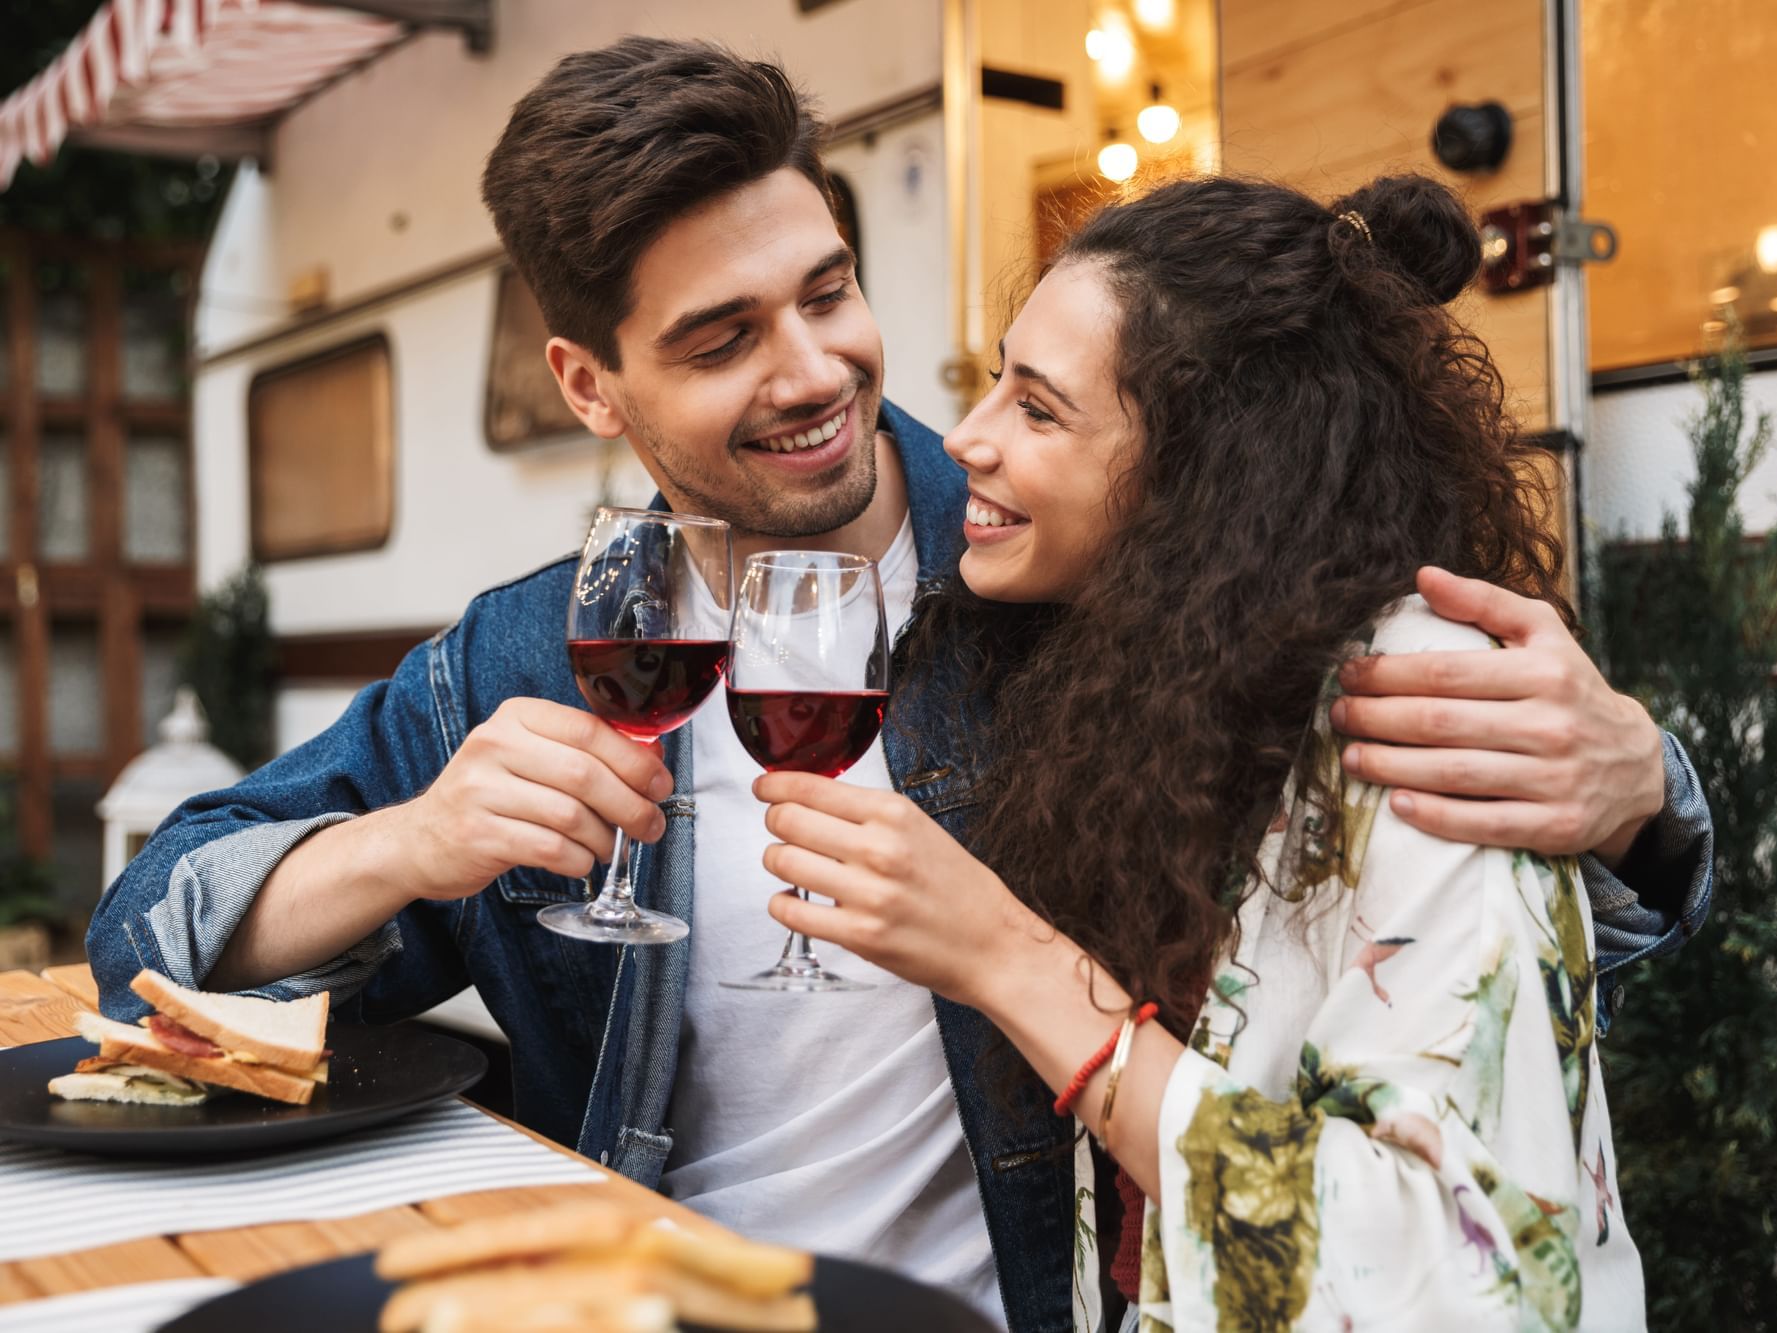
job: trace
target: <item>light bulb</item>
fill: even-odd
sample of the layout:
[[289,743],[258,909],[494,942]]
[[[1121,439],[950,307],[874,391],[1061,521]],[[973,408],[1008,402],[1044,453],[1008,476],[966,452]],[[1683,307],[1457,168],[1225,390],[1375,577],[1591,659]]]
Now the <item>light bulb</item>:
[[1098,65],[1108,81],[1117,82],[1127,77],[1134,65],[1136,53],[1132,42],[1124,33],[1107,34],[1106,50]]
[[1138,22],[1151,29],[1164,29],[1170,27],[1175,17],[1175,7],[1174,0],[1135,0],[1134,7],[1135,16]]
[[1099,151],[1097,161],[1100,172],[1110,181],[1119,183],[1127,180],[1134,175],[1138,165],[1138,154],[1132,145],[1122,142],[1111,142]]
[[1088,57],[1096,62],[1102,60],[1106,52],[1107,42],[1106,34],[1101,29],[1093,28],[1086,34],[1085,43],[1085,50]]
[[1137,129],[1145,140],[1156,145],[1167,143],[1178,133],[1181,122],[1180,113],[1168,104],[1157,102],[1146,107],[1137,114]]
[[1760,268],[1767,273],[1777,273],[1777,226],[1767,226],[1758,233],[1755,246],[1756,259]]

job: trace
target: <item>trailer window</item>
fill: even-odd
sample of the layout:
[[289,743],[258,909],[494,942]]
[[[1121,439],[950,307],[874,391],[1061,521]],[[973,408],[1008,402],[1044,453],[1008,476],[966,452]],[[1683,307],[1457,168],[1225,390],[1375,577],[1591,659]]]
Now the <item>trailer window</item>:
[[1693,0],[1685,4],[1581,4],[1585,146],[1585,214],[1616,227],[1621,247],[1614,261],[1589,268],[1591,367],[1599,372],[1683,360],[1702,352],[1733,311],[1750,347],[1777,347],[1777,172],[1777,101],[1768,93],[1777,39],[1767,0]]
[[543,357],[549,334],[534,296],[517,271],[509,267],[500,273],[484,413],[484,430],[489,447],[496,452],[507,452],[569,436],[585,436],[585,427],[571,414]]
[[250,384],[248,400],[251,545],[256,560],[267,562],[379,548],[390,537],[393,503],[392,377],[387,339],[378,335],[261,372]]

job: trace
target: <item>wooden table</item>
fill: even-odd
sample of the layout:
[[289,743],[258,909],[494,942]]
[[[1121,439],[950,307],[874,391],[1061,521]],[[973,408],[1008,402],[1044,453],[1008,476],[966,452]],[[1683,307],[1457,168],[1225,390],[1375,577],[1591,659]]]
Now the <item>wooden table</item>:
[[[450,1196],[338,1220],[300,1221],[210,1231],[167,1234],[65,1254],[0,1263],[0,1305],[128,1283],[209,1276],[248,1281],[270,1273],[372,1249],[400,1234],[597,1194],[620,1199],[647,1216],[665,1216],[696,1230],[714,1226],[686,1209],[602,1168],[599,1179],[582,1184],[521,1187]],[[96,1004],[97,994],[90,971],[84,965],[48,969],[41,977],[25,971],[0,972],[0,1047],[73,1036],[76,1012]],[[491,1117],[575,1160],[587,1159],[497,1115]],[[80,1170],[78,1159],[70,1158],[70,1171]]]

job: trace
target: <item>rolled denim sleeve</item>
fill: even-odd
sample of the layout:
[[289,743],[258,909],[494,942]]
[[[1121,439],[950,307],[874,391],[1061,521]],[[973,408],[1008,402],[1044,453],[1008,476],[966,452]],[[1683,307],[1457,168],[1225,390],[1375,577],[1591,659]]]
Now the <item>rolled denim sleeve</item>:
[[[181,984],[201,990],[277,864],[302,840],[334,824],[411,799],[437,777],[462,733],[452,694],[448,633],[411,651],[391,678],[363,689],[332,728],[246,777],[235,787],[194,797],[168,818],[102,896],[87,935],[87,950],[106,1014],[129,1022],[145,1009],[128,985],[139,969],[152,968]],[[338,956],[298,975],[280,977],[249,993],[283,1000],[330,991],[336,1010],[346,1001],[381,1020],[420,1012],[468,983],[455,939],[462,905],[420,903],[410,906]]]
[[[311,818],[253,825],[195,848],[177,860],[169,876],[167,894],[126,926],[139,957],[172,980],[193,989],[202,988],[266,880],[286,854],[310,834],[354,817],[346,813],[330,813]],[[393,919],[340,956],[314,969],[241,993],[288,1000],[328,990],[338,1002],[357,992],[389,957],[401,950],[401,934]]]
[[1713,823],[1699,779],[1682,745],[1669,733],[1665,735],[1665,801],[1661,812],[1643,833],[1614,872],[1592,855],[1583,856],[1580,863],[1591,902],[1600,977],[1600,1023],[1606,1027],[1618,1000],[1611,974],[1630,964],[1677,951],[1701,926],[1708,913],[1713,883]]

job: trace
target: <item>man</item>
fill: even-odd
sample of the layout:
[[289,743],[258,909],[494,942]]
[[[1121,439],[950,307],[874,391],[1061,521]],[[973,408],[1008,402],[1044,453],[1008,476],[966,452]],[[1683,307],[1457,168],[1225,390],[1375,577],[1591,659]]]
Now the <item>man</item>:
[[[332,729],[227,791],[195,799],[174,815],[105,895],[88,941],[108,1012],[135,1015],[128,977],[149,965],[186,984],[288,997],[329,988],[346,1016],[381,1023],[422,1011],[473,982],[512,1041],[518,1114],[546,1133],[743,1231],[888,1265],[952,1288],[1014,1329],[1064,1327],[1071,1308],[1072,1141],[1033,1076],[1005,1092],[976,1081],[992,1035],[983,1019],[844,956],[829,959],[842,973],[878,981],[876,992],[786,999],[718,991],[718,979],[751,970],[782,937],[764,909],[775,884],[758,863],[768,837],[748,787],[757,771],[719,717],[669,736],[663,758],[616,735],[580,707],[559,634],[572,557],[481,595],[458,622],[361,695]],[[729,520],[739,555],[785,545],[859,551],[880,560],[894,623],[904,623],[917,587],[953,572],[965,487],[932,433],[882,400],[882,346],[832,219],[813,116],[779,69],[700,44],[634,38],[565,60],[519,103],[485,170],[484,199],[553,331],[546,354],[567,403],[595,435],[628,438],[671,508]],[[1428,575],[1430,596],[1517,644],[1479,673],[1462,655],[1357,681],[1346,727],[1389,744],[1356,746],[1353,766],[1408,789],[1424,827],[1552,851],[1601,850],[1628,878],[1588,863],[1599,918],[1630,930],[1629,951],[1660,947],[1640,917],[1707,894],[1707,812],[1686,808],[1688,768],[1637,707],[1611,693],[1544,609],[1487,588]],[[535,924],[537,906],[578,899],[619,825],[643,843],[637,897],[693,922],[687,942],[626,950],[567,942]],[[967,802],[967,774],[946,755],[949,719],[914,711],[847,778],[903,791],[937,814]]]

